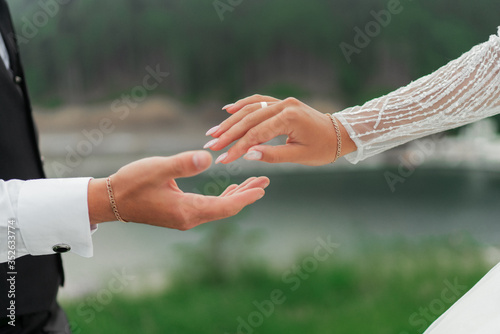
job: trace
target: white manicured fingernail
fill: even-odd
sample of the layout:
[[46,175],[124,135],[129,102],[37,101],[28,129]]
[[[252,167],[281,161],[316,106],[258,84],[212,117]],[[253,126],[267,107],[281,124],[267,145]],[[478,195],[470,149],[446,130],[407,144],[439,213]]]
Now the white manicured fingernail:
[[206,132],[206,136],[209,136],[216,132],[220,127],[218,124],[217,126],[215,126],[210,129]]
[[234,103],[230,103],[232,104],[228,104],[223,107],[222,110],[225,110],[232,107],[233,105],[234,107]]
[[256,151],[250,151],[244,155],[244,159],[249,160],[261,160],[262,158],[262,152]]
[[218,157],[215,162],[215,164],[217,164],[223,161],[227,158],[228,154],[229,153],[224,153]]
[[205,144],[203,148],[206,149],[211,147],[215,145],[219,140],[218,138],[211,140]]

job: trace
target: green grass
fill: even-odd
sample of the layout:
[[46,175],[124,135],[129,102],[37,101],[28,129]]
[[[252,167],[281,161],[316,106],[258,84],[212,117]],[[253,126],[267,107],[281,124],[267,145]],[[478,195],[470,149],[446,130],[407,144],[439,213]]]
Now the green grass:
[[[177,282],[167,291],[138,298],[124,298],[119,294],[90,319],[90,315],[78,310],[82,300],[64,303],[75,334],[82,333],[219,333],[237,333],[238,318],[253,321],[253,325],[239,333],[344,333],[369,333],[374,334],[399,333],[419,333],[452,304],[449,299],[456,299],[475,284],[491,267],[483,261],[481,246],[466,238],[441,237],[413,241],[403,240],[365,241],[353,255],[340,254],[342,247],[326,261],[320,262],[317,270],[311,270],[306,279],[285,271],[277,271],[245,260],[234,274],[223,276],[214,268],[214,276],[210,277],[210,268],[197,278],[179,274]],[[265,316],[254,304],[270,299],[273,290],[280,290],[282,303],[267,307]],[[456,282],[461,286],[458,293],[450,291],[448,285]],[[300,266],[311,253],[297,259],[296,264]],[[284,281],[282,277],[285,272],[290,280]],[[446,300],[441,296],[445,289]],[[296,279],[292,285],[290,276]]]

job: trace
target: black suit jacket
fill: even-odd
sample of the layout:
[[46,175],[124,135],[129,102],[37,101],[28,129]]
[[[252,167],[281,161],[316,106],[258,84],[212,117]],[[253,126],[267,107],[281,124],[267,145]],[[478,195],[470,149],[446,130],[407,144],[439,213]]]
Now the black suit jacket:
[[[29,100],[15,35],[7,5],[4,0],[0,0],[0,30],[8,50],[11,66],[9,70],[0,59],[0,179],[4,180],[17,179],[25,180],[43,178],[44,176]],[[42,256],[26,256],[16,259],[16,288],[15,299],[17,315],[49,310],[55,301],[58,289],[63,280],[63,275],[61,259],[58,254]],[[7,264],[3,262],[0,266],[0,318],[5,317],[8,299],[7,294]],[[5,235],[0,236],[6,240]]]

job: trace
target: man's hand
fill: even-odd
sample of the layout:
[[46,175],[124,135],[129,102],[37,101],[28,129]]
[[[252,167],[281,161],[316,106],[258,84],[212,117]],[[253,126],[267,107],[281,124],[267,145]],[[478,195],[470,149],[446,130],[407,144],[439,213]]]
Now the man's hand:
[[[211,165],[212,157],[207,151],[192,151],[169,157],[155,157],[139,160],[123,167],[111,176],[112,186],[118,210],[122,218],[127,221],[165,227],[182,230],[187,230],[203,223],[228,217],[237,214],[241,209],[263,197],[265,193],[264,189],[269,185],[269,179],[265,177],[251,178],[239,185],[231,185],[219,196],[205,196],[181,191],[176,183],[175,178],[195,176],[205,170]],[[89,184],[88,200],[90,220],[91,224],[116,220],[110,206],[105,179],[92,179]]]

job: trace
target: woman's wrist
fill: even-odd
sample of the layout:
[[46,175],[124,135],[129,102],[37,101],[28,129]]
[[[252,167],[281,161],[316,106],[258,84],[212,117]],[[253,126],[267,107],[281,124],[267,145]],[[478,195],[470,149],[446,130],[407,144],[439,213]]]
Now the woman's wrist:
[[[343,156],[356,151],[357,147],[353,140],[350,137],[347,131],[343,125],[340,121],[336,121],[339,126],[341,136],[342,144],[341,149],[340,156]],[[334,113],[333,116],[335,117]]]
[[[330,145],[330,148],[328,150],[328,156],[332,155],[332,150],[334,150],[334,154],[336,154],[340,147],[340,153],[337,155],[340,157],[356,151],[357,147],[353,140],[349,136],[348,132],[344,126],[334,114],[325,114],[328,121],[330,127],[328,135],[329,135],[329,140],[335,141],[335,145]],[[340,146],[337,145],[340,141]],[[336,131],[339,130],[339,133]]]

